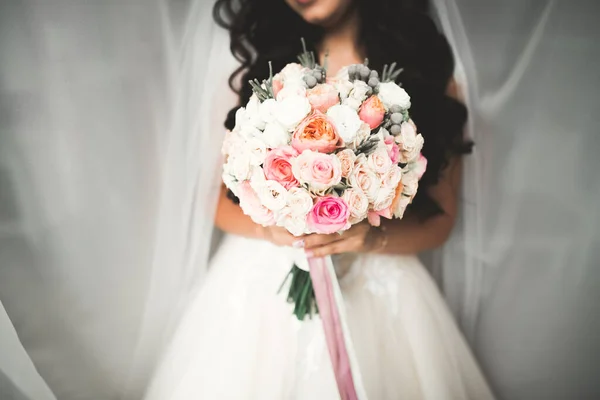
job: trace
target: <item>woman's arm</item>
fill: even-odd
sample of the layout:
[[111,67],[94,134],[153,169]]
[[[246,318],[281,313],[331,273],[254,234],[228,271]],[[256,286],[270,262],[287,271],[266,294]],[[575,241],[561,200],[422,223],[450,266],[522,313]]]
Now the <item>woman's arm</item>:
[[251,218],[244,214],[240,206],[232,202],[227,196],[227,189],[222,184],[215,218],[215,223],[218,228],[225,232],[249,238],[267,240],[279,246],[292,246],[299,240],[283,228],[277,227],[264,227],[253,222]]
[[376,252],[391,254],[412,254],[439,247],[445,243],[449,236],[454,225],[457,208],[457,203],[462,171],[462,160],[456,156],[443,172],[439,182],[428,190],[433,200],[443,209],[444,213],[422,221],[412,215],[407,215],[403,220],[382,220],[383,232],[374,234],[381,237],[375,239],[381,244],[374,244]]

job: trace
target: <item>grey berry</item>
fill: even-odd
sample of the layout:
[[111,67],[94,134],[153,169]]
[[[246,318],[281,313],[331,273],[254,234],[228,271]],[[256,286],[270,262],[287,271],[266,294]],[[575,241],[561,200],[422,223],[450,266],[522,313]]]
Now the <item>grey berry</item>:
[[370,75],[370,71],[368,67],[366,66],[362,66],[360,71],[360,75],[361,79],[366,81],[369,77]]
[[314,70],[312,74],[317,80],[318,81],[320,81],[322,78],[322,72],[317,70]]
[[401,124],[404,118],[404,117],[401,113],[395,112],[393,113],[392,113],[390,117],[391,121],[395,124]]
[[306,77],[306,82],[309,88],[313,88],[317,84],[317,80],[314,76],[310,75]]
[[400,113],[402,112],[402,108],[400,106],[396,105],[392,105],[389,111],[392,113]]
[[393,124],[390,129],[390,133],[393,135],[396,135],[400,134],[401,130],[401,126],[396,124]]
[[357,65],[350,65],[348,68],[348,73],[351,77],[352,76],[357,73]]
[[379,79],[376,77],[370,77],[368,81],[368,85],[374,88],[379,84]]
[[371,79],[373,78],[377,78],[377,79],[379,78],[379,74],[376,70],[372,70],[370,73],[370,77]]

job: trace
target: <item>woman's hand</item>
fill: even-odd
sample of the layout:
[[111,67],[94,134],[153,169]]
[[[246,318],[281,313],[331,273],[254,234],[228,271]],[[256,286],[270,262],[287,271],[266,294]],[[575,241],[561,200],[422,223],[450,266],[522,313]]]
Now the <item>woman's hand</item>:
[[270,242],[278,246],[302,247],[302,237],[297,237],[288,232],[285,228],[274,226],[263,227],[263,226],[257,224],[258,234],[259,238]]
[[374,252],[384,247],[386,242],[386,234],[382,229],[373,227],[366,221],[355,225],[341,234],[336,233],[327,235],[319,234],[313,234],[303,237],[306,255],[309,257],[322,257],[336,254],[353,252],[360,253]]

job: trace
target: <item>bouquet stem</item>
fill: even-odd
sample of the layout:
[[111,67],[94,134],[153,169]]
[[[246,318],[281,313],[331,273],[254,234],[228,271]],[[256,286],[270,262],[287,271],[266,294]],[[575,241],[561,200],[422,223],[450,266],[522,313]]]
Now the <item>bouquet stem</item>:
[[301,269],[295,264],[294,264],[285,279],[280,289],[280,291],[291,275],[291,282],[287,297],[287,302],[294,304],[294,314],[298,320],[303,321],[308,316],[309,318],[318,313],[318,308],[315,294],[311,278],[309,272]]

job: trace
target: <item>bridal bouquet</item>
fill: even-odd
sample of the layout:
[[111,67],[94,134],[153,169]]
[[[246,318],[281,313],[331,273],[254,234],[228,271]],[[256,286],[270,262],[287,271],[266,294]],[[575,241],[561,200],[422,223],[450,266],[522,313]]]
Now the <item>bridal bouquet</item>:
[[[263,226],[278,225],[297,236],[313,233],[330,234],[343,231],[366,219],[374,226],[378,226],[381,218],[401,218],[417,191],[419,179],[425,171],[426,160],[420,153],[424,141],[409,116],[410,97],[395,81],[400,72],[394,65],[384,67],[382,73],[369,69],[368,63],[348,66],[331,79],[327,78],[325,68],[315,63],[314,55],[305,51],[299,58],[300,63],[287,64],[282,71],[262,82],[251,82],[254,92],[247,105],[237,111],[235,128],[227,133],[223,148],[225,159],[223,179],[228,189],[238,198],[243,212]],[[294,314],[301,320],[317,310],[309,274],[294,265],[291,271],[292,279],[288,299],[295,304]]]

